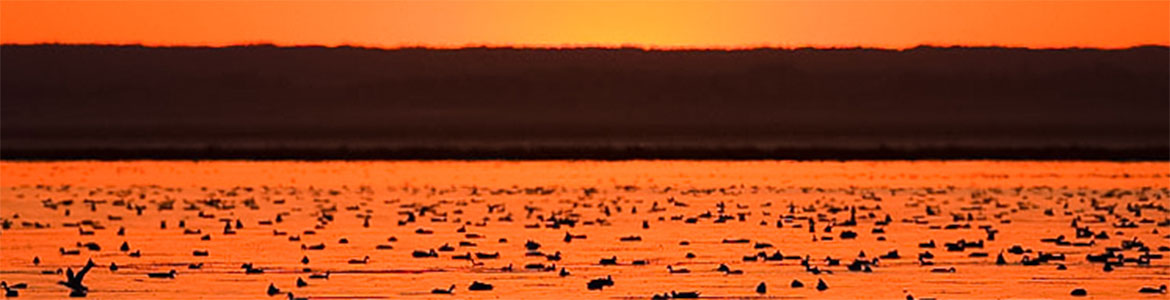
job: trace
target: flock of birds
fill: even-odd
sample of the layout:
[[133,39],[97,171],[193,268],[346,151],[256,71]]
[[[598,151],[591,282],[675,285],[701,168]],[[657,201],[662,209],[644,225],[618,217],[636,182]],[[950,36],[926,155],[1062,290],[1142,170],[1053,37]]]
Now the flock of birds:
[[[936,264],[936,256],[943,254],[986,260],[987,264],[1067,269],[1066,261],[1083,261],[1106,273],[1121,268],[1169,268],[1160,262],[1169,251],[1170,227],[1170,189],[1056,190],[1049,188],[986,189],[963,190],[952,188],[898,189],[847,189],[835,192],[849,197],[848,201],[825,199],[802,203],[780,199],[743,204],[728,200],[760,187],[735,187],[704,189],[665,188],[649,194],[660,198],[639,200],[604,195],[597,187],[575,191],[545,187],[492,189],[474,187],[406,189],[404,195],[427,195],[424,200],[374,200],[367,197],[346,197],[355,190],[285,188],[281,194],[271,187],[200,188],[201,198],[159,197],[159,190],[93,188],[84,191],[66,186],[39,186],[9,189],[3,201],[37,201],[56,218],[30,219],[11,209],[3,210],[1,238],[17,230],[47,230],[68,226],[82,242],[62,242],[56,253],[43,253],[26,259],[33,266],[40,266],[43,260],[109,251],[105,245],[84,240],[106,230],[121,238],[128,230],[152,231],[159,235],[181,234],[202,241],[231,237],[243,230],[272,231],[272,242],[287,242],[291,251],[300,251],[296,282],[270,282],[262,294],[296,300],[298,288],[323,283],[340,270],[313,267],[312,254],[350,241],[344,238],[328,243],[306,243],[301,239],[329,229],[341,216],[361,219],[361,227],[345,229],[376,231],[390,226],[413,229],[413,239],[430,239],[435,233],[429,224],[454,223],[463,239],[446,241],[436,248],[412,249],[409,260],[449,259],[466,262],[471,268],[501,272],[547,272],[563,278],[574,276],[570,265],[556,265],[572,253],[572,247],[548,247],[548,243],[566,243],[591,238],[573,231],[579,227],[609,227],[618,219],[634,220],[640,226],[608,244],[639,243],[653,230],[685,230],[701,224],[741,223],[773,230],[806,233],[812,243],[836,241],[844,243],[861,239],[885,241],[888,229],[967,233],[965,238],[939,241],[932,239],[917,241],[916,247],[895,246],[871,253],[859,248],[853,257],[812,256],[810,249],[782,251],[770,242],[730,236],[718,241],[706,241],[746,252],[738,261],[722,261],[700,271],[730,277],[746,273],[737,264],[790,262],[776,268],[796,267],[819,278],[812,284],[794,278],[779,289],[761,281],[745,294],[784,294],[783,289],[830,290],[832,274],[844,272],[877,273],[890,262],[912,262],[934,273],[963,272],[963,266]],[[997,236],[1010,227],[1013,213],[1042,210],[1045,217],[1068,221],[1063,235],[1035,237],[1035,242],[1071,249],[1088,249],[1090,253],[1076,257],[1063,252],[1034,250],[1025,245],[1000,243]],[[91,291],[84,281],[95,266],[118,272],[118,261],[132,261],[151,247],[123,241],[115,247],[118,255],[103,255],[101,264],[91,259],[83,266],[41,270],[42,276],[63,276],[58,284],[66,288],[70,297],[86,297]],[[590,268],[629,266],[660,268],[664,274],[690,274],[692,268],[663,262],[610,255],[596,258]],[[546,230],[564,234],[560,241],[489,237],[474,231],[487,226],[514,226],[521,236],[528,230]],[[435,295],[492,291],[498,283],[475,280],[419,290]],[[145,218],[162,211],[184,211],[185,218],[159,220],[156,228],[127,228],[118,224],[129,218]],[[586,290],[602,290],[623,284],[621,271],[615,268],[612,275],[580,279]],[[368,246],[369,254],[347,260],[348,265],[365,265],[380,258],[378,251],[395,249],[398,236],[391,236],[383,243]],[[644,296],[653,299],[700,298],[701,291],[683,288]],[[229,213],[239,209],[259,210],[265,204],[275,209],[270,218],[244,219]],[[205,249],[192,249],[186,272],[199,272],[205,264],[198,259],[214,255]],[[276,226],[293,217],[312,217],[312,227],[282,231]],[[298,192],[312,199],[316,207],[288,208],[285,198]],[[146,273],[145,278],[171,281],[184,275],[176,269],[161,269]],[[884,197],[907,197],[899,216],[882,207]],[[6,297],[18,297],[30,284],[0,282]],[[1136,294],[1167,294],[1166,283],[1155,282],[1132,292]],[[248,262],[239,262],[239,274],[263,274],[270,269]],[[469,251],[484,243],[501,243],[513,253]],[[72,218],[79,209],[106,215],[105,220]],[[523,257],[523,266],[492,264],[502,257]],[[223,225],[215,228],[192,226],[193,220],[214,220]],[[522,195],[530,200],[516,202],[485,200]],[[1144,241],[1131,233],[1150,232],[1161,239]],[[1079,287],[1068,292],[1072,296],[1087,296],[1094,291]],[[818,188],[797,188],[804,194],[828,193]],[[697,258],[696,252],[677,253],[682,261]],[[633,186],[615,186],[619,192],[644,189]],[[36,200],[18,200],[13,193],[23,194]],[[697,241],[683,239],[677,245],[685,247]],[[564,201],[542,201],[534,199],[552,199],[569,195]],[[680,198],[709,203],[706,208]],[[483,216],[472,216],[471,209],[483,210]],[[952,205],[941,204],[938,199],[951,199]],[[389,210],[389,218],[374,218]],[[1021,196],[1047,194],[1047,198]],[[916,299],[908,291],[905,299]]]

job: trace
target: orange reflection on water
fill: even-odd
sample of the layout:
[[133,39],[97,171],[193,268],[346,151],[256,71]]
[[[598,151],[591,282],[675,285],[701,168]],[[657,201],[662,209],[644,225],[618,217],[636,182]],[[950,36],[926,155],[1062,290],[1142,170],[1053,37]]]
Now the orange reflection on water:
[[[1139,289],[1170,281],[1166,259],[1124,263],[1108,272],[1085,256],[1138,239],[1154,254],[1170,254],[1166,236],[1170,228],[1170,162],[1026,162],[973,161],[871,162],[716,161],[356,162],[252,162],[238,161],[22,162],[0,161],[0,218],[10,226],[0,231],[0,281],[29,283],[21,298],[58,299],[68,295],[54,269],[80,266],[90,258],[99,265],[85,279],[93,299],[265,299],[268,284],[310,298],[481,299],[647,298],[668,291],[697,291],[706,297],[778,297],[848,299],[902,299],[908,294],[943,299],[1064,298],[1075,288],[1085,288],[1092,297],[1115,299],[1160,299],[1166,295],[1138,293]],[[894,250],[901,256],[884,258],[869,272],[854,272],[845,267],[864,251],[868,260]],[[808,264],[833,273],[812,274],[795,258],[773,261],[757,260],[760,253],[811,258]],[[1066,258],[1033,266],[1023,264],[1024,257],[1037,258],[1040,252],[1062,254]],[[599,291],[587,289],[587,281],[611,275],[616,284]],[[942,244],[960,240],[981,241],[981,247],[949,251]],[[414,258],[414,250],[438,249],[445,244],[454,248],[434,258]],[[499,253],[499,258],[470,261],[455,258],[469,253]],[[1105,237],[1077,237],[1073,222]],[[493,291],[468,291],[471,281],[492,283]],[[175,279],[149,278],[146,273],[177,270]],[[528,239],[540,244],[541,256],[525,255]],[[551,217],[574,219],[575,225],[549,226]],[[453,295],[430,294],[431,289],[457,285]],[[1118,251],[1131,259],[1144,255],[1137,247]],[[265,272],[247,275],[240,266],[248,262]],[[914,258],[927,251],[934,255],[925,266]],[[550,271],[524,268],[537,263],[557,266]],[[600,265],[600,259],[617,256],[617,266]],[[666,266],[690,269],[690,274],[671,274]],[[311,274],[331,271],[330,279],[308,279]],[[1032,252],[1017,254],[1006,251],[1016,244]],[[1070,244],[1040,242],[1063,235]],[[722,263],[743,274],[715,271]],[[822,279],[831,287],[823,292],[813,288]],[[761,281],[769,288],[764,296],[754,291]],[[850,208],[856,208],[856,225],[849,224]],[[993,241],[982,226],[999,231]],[[803,281],[805,288],[788,287],[792,280]],[[588,237],[564,241],[566,233]],[[825,257],[840,259],[841,265],[829,265]],[[295,287],[297,278],[307,280],[309,286]],[[858,234],[853,240],[842,237],[847,230]],[[748,239],[749,243],[724,243],[730,239]],[[936,249],[918,246],[933,239]],[[100,251],[79,246],[92,241]],[[78,255],[63,255],[59,251],[77,249]],[[1001,252],[1008,263],[994,263]],[[817,223],[814,232],[807,228],[810,219]],[[370,256],[367,264],[349,263]],[[301,247],[321,244],[323,251]],[[932,272],[953,267],[954,273]],[[560,252],[560,261],[546,257]],[[227,235],[222,219],[232,226]],[[635,235],[641,241],[621,241]],[[130,251],[117,249],[125,241]]]
[[99,186],[114,185],[210,186],[219,187],[284,184],[321,186],[360,185],[416,185],[450,186],[473,185],[500,187],[538,185],[557,185],[571,187],[612,184],[691,184],[699,186],[754,185],[835,187],[860,186],[918,187],[927,186],[958,186],[1001,187],[1032,186],[1109,187],[1166,186],[1170,173],[1170,162],[1069,162],[1001,161],[864,161],[842,162],[832,161],[810,162],[788,161],[645,161],[604,162],[590,161],[489,161],[467,162],[452,161],[350,162],[233,161],[27,162],[0,161],[0,185],[11,186],[34,184],[65,184]]

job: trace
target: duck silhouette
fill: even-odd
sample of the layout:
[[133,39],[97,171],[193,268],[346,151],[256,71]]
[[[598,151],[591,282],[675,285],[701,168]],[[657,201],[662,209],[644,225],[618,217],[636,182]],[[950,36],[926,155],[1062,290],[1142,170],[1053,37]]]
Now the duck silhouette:
[[1149,287],[1142,287],[1139,291],[1140,293],[1155,294],[1163,294],[1167,293],[1167,285],[1164,284],[1157,288]]
[[821,279],[818,279],[818,283],[816,287],[817,290],[819,291],[823,291],[828,289],[829,288],[827,284]]
[[302,279],[303,278],[298,277],[296,281],[296,286],[299,287],[304,287],[308,285],[309,284]]
[[476,281],[473,281],[473,282],[469,287],[468,289],[474,291],[489,291],[493,289],[493,285]]
[[320,273],[312,274],[308,277],[311,279],[329,279],[329,277],[331,273],[328,271],[324,272],[326,273]]
[[590,290],[601,290],[605,288],[603,287],[610,286],[614,286],[614,281],[612,280],[612,276],[607,276],[606,278],[602,278],[594,279],[587,283],[587,288]]
[[9,297],[10,298],[19,296],[19,292],[15,286],[11,287],[7,284],[7,282],[0,281],[0,289],[3,289],[5,292],[5,297]]
[[260,268],[255,268],[252,263],[246,263],[241,265],[241,269],[242,267],[245,271],[245,274],[257,274],[264,273],[264,270]]
[[68,268],[66,274],[66,281],[60,281],[57,283],[71,289],[70,297],[85,297],[88,292],[88,288],[83,283],[84,278],[85,276],[95,264],[92,259],[75,274],[72,268]]
[[370,258],[369,256],[366,256],[362,259],[351,259],[347,262],[350,264],[366,264],[368,263]]
[[167,272],[163,272],[147,273],[148,277],[153,278],[158,278],[173,279],[177,273],[178,272],[173,269]]
[[767,292],[767,288],[765,282],[762,282],[758,284],[756,288],[756,292],[760,294],[766,294]]
[[453,294],[453,292],[456,286],[453,284],[447,289],[440,289],[438,288],[432,289],[431,293],[434,294]]
[[416,250],[412,252],[412,256],[416,258],[438,257],[438,253],[433,249],[427,251],[420,250]]
[[267,289],[266,293],[270,296],[273,296],[282,293],[281,290],[276,287],[275,286],[273,283],[269,283],[271,284],[267,287]]

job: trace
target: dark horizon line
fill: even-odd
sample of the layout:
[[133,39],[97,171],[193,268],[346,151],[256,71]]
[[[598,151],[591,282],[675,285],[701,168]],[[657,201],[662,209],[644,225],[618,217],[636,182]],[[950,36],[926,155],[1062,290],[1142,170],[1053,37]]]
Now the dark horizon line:
[[247,160],[262,161],[285,160],[310,161],[363,161],[378,160],[401,161],[414,160],[425,161],[448,160],[478,161],[483,160],[525,161],[544,160],[585,160],[608,161],[641,160],[697,160],[708,161],[721,160],[732,161],[755,160],[839,161],[875,160],[879,161],[902,160],[1023,160],[1051,161],[1170,161],[1170,148],[1158,146],[1118,148],[1067,146],[1063,147],[966,147],[948,146],[911,148],[893,147],[864,148],[826,147],[783,147],[771,148],[749,147],[564,147],[549,146],[531,147],[464,148],[452,147],[353,148],[347,147],[298,148],[286,147],[262,148],[224,148],[211,146],[199,148],[85,148],[63,149],[0,149],[0,161],[67,161],[90,160],[104,161],[127,160]]
[[763,46],[741,47],[643,47],[632,45],[607,46],[603,45],[534,46],[530,45],[469,45],[450,47],[421,45],[392,47],[351,45],[347,44],[331,46],[310,44],[292,45],[279,45],[271,43],[237,44],[216,46],[210,45],[147,45],[139,43],[48,43],[1,43],[0,47],[95,47],[161,49],[227,49],[250,48],[303,49],[343,49],[388,51],[403,50],[424,50],[447,51],[470,50],[609,50],[655,52],[693,52],[697,51],[714,52],[786,51],[817,50],[817,51],[848,50],[890,51],[896,52],[931,49],[986,50],[990,49],[1005,50],[1056,51],[1068,50],[1089,51],[1122,51],[1140,49],[1170,49],[1170,45],[1144,44],[1116,48],[1094,47],[1032,47],[989,45],[943,45],[921,44],[913,47],[897,48],[862,46],[811,46],[789,47]]

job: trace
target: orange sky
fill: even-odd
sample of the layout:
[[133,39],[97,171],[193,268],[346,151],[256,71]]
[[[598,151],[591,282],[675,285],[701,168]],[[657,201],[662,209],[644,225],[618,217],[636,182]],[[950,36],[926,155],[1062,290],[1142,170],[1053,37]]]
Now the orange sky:
[[1170,45],[1170,1],[935,1],[530,1],[284,1],[246,0],[230,1],[22,1],[0,0],[0,40],[4,43],[94,43],[165,45],[222,45],[271,42],[280,45],[327,45],[460,47],[470,45],[515,46],[580,46],[584,45],[707,48],[835,46],[902,48],[921,44],[944,45],[993,45],[1035,47],[1094,47],[1115,48],[1146,44]]

